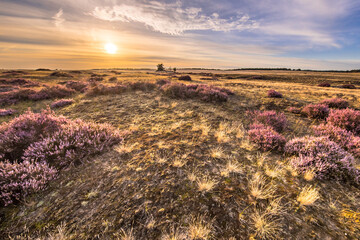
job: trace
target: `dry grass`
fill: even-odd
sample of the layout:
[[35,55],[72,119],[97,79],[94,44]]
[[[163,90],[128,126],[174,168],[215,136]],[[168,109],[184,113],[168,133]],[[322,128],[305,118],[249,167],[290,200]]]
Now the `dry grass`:
[[252,216],[253,225],[255,232],[255,236],[259,238],[260,239],[278,239],[278,235],[281,229],[281,227],[280,223],[276,220],[272,219],[271,216],[266,213],[261,214],[257,211],[255,211],[255,212]]
[[202,192],[208,192],[210,191],[216,186],[217,182],[216,180],[212,179],[209,177],[201,177],[203,178],[198,178],[196,182],[198,186],[198,190]]
[[204,217],[200,216],[196,216],[198,217],[193,217],[190,224],[189,223],[188,231],[188,235],[190,239],[195,239],[193,240],[201,239],[206,240],[211,238],[211,233],[213,229],[212,222],[214,221],[206,221]]
[[212,148],[210,151],[210,153],[211,157],[216,158],[221,158],[225,157],[225,155],[223,149],[220,147],[214,147],[216,148]]
[[230,173],[242,173],[243,171],[243,166],[240,164],[235,160],[234,159],[230,159],[226,164],[220,171],[222,176],[228,177]]
[[311,186],[307,186],[305,187],[304,187],[297,198],[297,200],[300,204],[302,206],[310,206],[314,204],[319,198],[320,200],[320,194],[317,188]]
[[270,183],[267,182],[264,176],[263,177],[261,173],[257,173],[250,179],[249,183],[249,187],[250,193],[254,198],[259,199],[266,199],[273,198],[276,191],[275,187]]

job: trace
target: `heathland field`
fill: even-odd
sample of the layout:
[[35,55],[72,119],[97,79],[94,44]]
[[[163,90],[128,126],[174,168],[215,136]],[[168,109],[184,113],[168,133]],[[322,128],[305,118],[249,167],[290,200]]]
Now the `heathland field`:
[[222,71],[202,70],[179,70],[175,72],[156,72],[152,70],[102,70],[58,71],[40,69],[36,70],[0,70],[0,239],[360,239],[360,72],[326,72],[263,70]]

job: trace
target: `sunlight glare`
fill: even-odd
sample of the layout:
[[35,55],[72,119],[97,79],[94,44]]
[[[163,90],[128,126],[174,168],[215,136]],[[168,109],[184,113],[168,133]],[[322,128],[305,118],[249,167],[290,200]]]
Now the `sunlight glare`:
[[112,43],[109,43],[105,44],[104,48],[107,53],[110,54],[114,54],[116,53],[118,49],[116,45]]

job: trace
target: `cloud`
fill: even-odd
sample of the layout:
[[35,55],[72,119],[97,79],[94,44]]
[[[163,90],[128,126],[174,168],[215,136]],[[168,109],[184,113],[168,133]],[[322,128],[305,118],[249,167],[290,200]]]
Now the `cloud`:
[[133,5],[126,4],[116,5],[112,7],[97,7],[89,14],[94,17],[103,20],[113,22],[117,21],[122,22],[135,22],[143,24],[155,31],[172,35],[180,35],[185,32],[193,30],[207,30],[227,32],[234,30],[254,29],[258,27],[258,23],[253,20],[252,21],[248,15],[240,15],[228,19],[220,18],[219,14],[213,12],[210,16],[203,13],[201,8],[190,7],[188,8],[183,8],[180,2],[170,4],[153,1],[149,1],[151,2]]
[[52,18],[54,21],[54,23],[56,27],[60,27],[65,20],[66,19],[62,18],[63,14],[63,9],[59,9],[59,10]]

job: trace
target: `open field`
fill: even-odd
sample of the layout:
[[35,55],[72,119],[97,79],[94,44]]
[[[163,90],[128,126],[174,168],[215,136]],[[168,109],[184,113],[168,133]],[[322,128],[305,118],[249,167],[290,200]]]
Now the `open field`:
[[[55,178],[47,183],[46,188],[6,206],[0,205],[0,235],[5,239],[246,239],[360,239],[360,189],[358,181],[333,177],[317,179],[316,170],[300,171],[291,163],[295,157],[281,147],[263,150],[250,139],[251,126],[255,121],[248,112],[274,110],[285,115],[288,123],[286,127],[278,131],[288,143],[292,139],[314,134],[312,126],[326,123],[326,119],[317,119],[289,110],[290,106],[300,110],[310,104],[317,104],[325,99],[340,98],[346,100],[352,109],[360,110],[360,73],[338,73],[324,72],[247,70],[241,71],[179,70],[175,73],[146,70],[102,70],[62,71],[52,76],[53,71],[38,71],[32,70],[14,71],[2,70],[0,74],[0,108],[14,110],[13,114],[0,117],[0,121],[3,125],[30,109],[37,113],[55,101],[65,98],[74,100],[66,106],[54,108],[55,115],[63,115],[67,118],[109,124],[121,132],[127,132],[123,141],[100,153],[92,154],[60,170]],[[213,85],[231,90],[235,94],[227,96],[226,101],[204,101],[200,97],[172,98],[156,85],[143,88],[128,87],[124,90],[95,91],[95,87],[126,86],[139,82],[154,83],[160,80],[169,80],[174,83]],[[360,162],[357,144],[353,154],[355,170],[360,170]],[[271,98],[267,94],[271,88],[281,93],[283,98]],[[22,89],[29,89],[34,92],[25,96],[10,95]],[[72,90],[69,81],[77,81],[85,84],[82,88]],[[59,86],[60,91],[47,95],[39,91]],[[18,78],[28,80],[24,85],[6,82]],[[192,81],[181,81],[178,76],[190,75]],[[318,87],[323,82],[329,83],[331,87]],[[343,85],[354,85],[355,89],[345,89]]]

